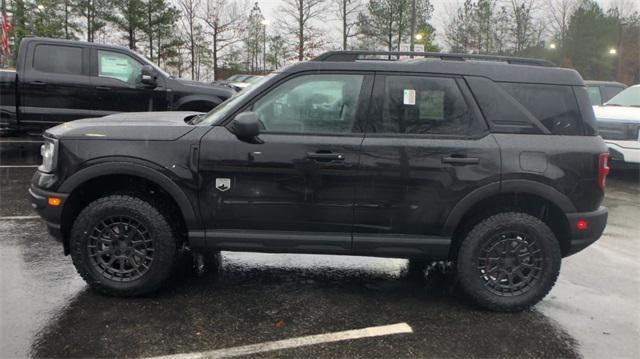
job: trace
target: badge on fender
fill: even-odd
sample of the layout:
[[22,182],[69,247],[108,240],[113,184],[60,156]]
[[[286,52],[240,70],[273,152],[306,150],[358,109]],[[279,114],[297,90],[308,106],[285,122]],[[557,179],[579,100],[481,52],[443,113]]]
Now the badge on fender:
[[231,179],[229,178],[216,178],[216,182],[215,185],[218,190],[223,192],[229,190],[231,187]]

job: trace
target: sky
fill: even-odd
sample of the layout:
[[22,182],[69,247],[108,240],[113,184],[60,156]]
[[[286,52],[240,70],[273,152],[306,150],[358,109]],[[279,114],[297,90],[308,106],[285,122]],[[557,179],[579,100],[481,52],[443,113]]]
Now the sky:
[[[444,46],[442,34],[447,23],[450,13],[454,12],[458,4],[465,0],[430,0],[434,8],[434,12],[432,16],[431,23],[436,29],[436,38],[438,45]],[[257,0],[266,18],[273,22],[278,18],[278,9],[282,4],[284,0]],[[322,24],[317,24],[329,28],[329,35],[333,43],[340,44],[340,23],[337,21],[327,21]],[[615,2],[624,1],[638,1],[636,0],[595,0],[602,6],[606,8]],[[537,0],[542,7],[550,0]]]

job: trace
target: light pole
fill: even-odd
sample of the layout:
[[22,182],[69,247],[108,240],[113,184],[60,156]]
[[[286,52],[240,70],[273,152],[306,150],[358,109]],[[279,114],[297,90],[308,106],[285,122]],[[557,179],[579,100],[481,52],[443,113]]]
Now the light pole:
[[267,40],[266,35],[266,29],[269,24],[270,24],[270,20],[264,19],[260,22],[263,26],[263,72],[266,72],[266,44]]

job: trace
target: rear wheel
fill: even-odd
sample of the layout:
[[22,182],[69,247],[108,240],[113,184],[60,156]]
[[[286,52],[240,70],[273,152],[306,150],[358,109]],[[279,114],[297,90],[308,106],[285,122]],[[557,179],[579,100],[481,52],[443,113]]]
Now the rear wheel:
[[170,225],[171,221],[151,203],[142,199],[127,195],[111,195],[99,199],[89,204],[79,215],[74,223],[71,233],[71,255],[77,270],[84,280],[95,289],[105,294],[121,296],[134,296],[146,294],[158,290],[171,275],[176,265],[178,254],[176,230]]
[[457,268],[461,289],[479,305],[490,310],[511,312],[524,310],[540,301],[554,285],[560,270],[561,254],[559,243],[548,226],[537,218],[524,213],[508,212],[494,215],[481,221],[472,229],[464,240],[458,253]]

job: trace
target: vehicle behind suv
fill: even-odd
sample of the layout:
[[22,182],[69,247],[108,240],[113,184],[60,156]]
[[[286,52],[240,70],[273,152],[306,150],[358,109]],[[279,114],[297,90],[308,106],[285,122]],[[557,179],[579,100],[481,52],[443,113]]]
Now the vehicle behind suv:
[[634,85],[624,90],[601,106],[594,106],[594,110],[600,134],[608,147],[612,163],[619,167],[639,168],[640,164],[640,85]]
[[0,132],[39,132],[64,122],[83,118],[103,116],[121,112],[154,111],[208,111],[236,93],[231,88],[176,78],[168,74],[141,55],[125,47],[69,40],[27,37],[21,41],[16,62],[17,71],[0,71]]
[[554,67],[547,62],[527,59],[447,54],[412,53],[416,58],[404,61],[388,61],[395,53],[329,52],[313,60],[284,68],[207,113],[138,113],[75,121],[46,131],[42,165],[35,174],[29,191],[35,208],[45,220],[50,233],[61,242],[83,278],[96,290],[110,295],[135,296],[152,292],[164,285],[182,256],[190,251],[211,257],[220,250],[336,254],[408,258],[415,263],[454,262],[461,288],[481,307],[499,311],[520,311],[540,301],[555,284],[562,258],[582,250],[600,237],[606,225],[607,211],[602,205],[607,168],[607,148],[596,132],[594,116],[583,81],[576,71]]

